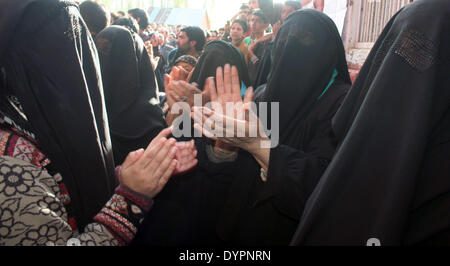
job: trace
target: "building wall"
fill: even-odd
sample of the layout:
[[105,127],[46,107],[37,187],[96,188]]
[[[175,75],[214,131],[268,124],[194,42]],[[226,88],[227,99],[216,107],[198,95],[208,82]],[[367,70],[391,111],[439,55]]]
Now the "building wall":
[[[356,79],[359,72],[376,40],[389,20],[404,6],[414,1],[415,0],[348,0],[348,7],[344,25],[343,35],[342,36],[344,43],[350,73],[352,80]],[[334,1],[332,0],[324,0],[327,1]]]

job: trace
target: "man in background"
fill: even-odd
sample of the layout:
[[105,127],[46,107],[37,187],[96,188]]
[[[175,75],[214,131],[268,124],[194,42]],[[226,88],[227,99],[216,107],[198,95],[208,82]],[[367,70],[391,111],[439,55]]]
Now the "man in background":
[[180,30],[177,40],[177,46],[178,48],[171,51],[168,56],[168,66],[166,69],[166,73],[170,71],[175,62],[180,56],[185,55],[189,55],[194,57],[198,59],[199,58],[204,47],[206,43],[206,39],[204,31],[200,27],[194,26],[189,26]]
[[110,25],[110,12],[103,6],[95,2],[91,1],[84,1],[79,5],[80,13],[88,28],[90,32],[93,37],[104,29]]

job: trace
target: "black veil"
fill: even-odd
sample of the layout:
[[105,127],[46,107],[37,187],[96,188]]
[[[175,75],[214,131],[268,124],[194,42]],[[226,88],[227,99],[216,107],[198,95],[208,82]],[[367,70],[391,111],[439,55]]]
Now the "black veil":
[[445,243],[449,243],[450,205],[450,165],[448,161],[450,154],[450,67],[449,63],[450,31],[450,2],[445,0],[428,1],[419,0],[407,6],[393,17],[380,36],[343,104],[334,119],[333,126],[341,144],[335,156],[309,200],[292,244],[297,245],[365,245],[369,239],[376,238],[384,245],[391,245],[424,243],[441,238]]
[[[6,0],[0,2],[0,56],[0,62],[3,74],[6,78],[6,85],[1,90],[1,104],[0,109],[3,116],[12,119],[17,126],[31,132],[43,153],[51,160],[55,171],[61,174],[70,194],[73,213],[81,230],[90,222],[111,196],[116,185],[113,157],[103,96],[97,52],[93,41],[80,15],[77,7],[73,2],[53,0],[18,1]],[[16,97],[20,102],[20,108],[10,100],[10,96]]]

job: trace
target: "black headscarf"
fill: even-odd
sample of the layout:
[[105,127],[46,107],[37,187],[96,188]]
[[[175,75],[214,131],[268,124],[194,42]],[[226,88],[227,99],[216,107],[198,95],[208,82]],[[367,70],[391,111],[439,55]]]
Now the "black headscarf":
[[280,135],[280,143],[296,148],[303,149],[300,142],[302,137],[299,133],[303,127],[303,123],[314,105],[315,106],[329,84],[335,70],[339,73],[335,80],[335,84],[351,84],[346,61],[344,48],[338,31],[332,20],[324,14],[312,9],[296,11],[288,17],[278,33],[272,51],[270,79],[261,98],[261,102],[280,102],[280,117],[279,121]]
[[125,17],[117,20],[113,23],[113,25],[117,25],[126,27],[127,28],[131,31],[135,33],[138,33],[139,26],[135,20],[133,19],[135,18],[129,18]]
[[[75,4],[71,2],[52,0],[17,1],[13,0],[3,0],[0,4],[0,34],[1,38],[0,63],[6,79],[6,86],[1,89],[1,110],[4,116],[11,118],[20,127],[31,131],[43,152],[51,159],[53,169],[61,174],[70,194],[73,213],[81,229],[92,220],[112,194],[116,181],[106,113],[104,106],[97,54],[95,46]],[[21,104],[10,100],[10,96],[16,96]]]
[[300,224],[292,243],[296,245],[310,244],[315,245],[365,245],[369,239],[376,238],[384,245],[391,245],[424,243],[441,237],[448,245],[449,241],[450,209],[450,145],[450,59],[450,2],[446,0],[418,0],[402,9],[388,24],[377,41],[340,110],[334,118],[333,125],[341,144],[334,158],[308,202]]
[[110,26],[96,36],[96,42],[99,53],[107,109],[115,160],[116,164],[121,164],[131,151],[141,148],[146,148],[151,141],[166,125],[157,95],[157,85],[149,57],[142,41],[138,35],[121,26]]
[[[259,101],[269,103],[278,102],[280,110],[279,123],[280,138],[278,147],[271,150],[267,181],[263,183],[260,177],[260,165],[249,155],[250,161],[243,156],[239,158],[240,167],[231,187],[228,201],[219,221],[218,230],[221,238],[240,244],[253,245],[287,245],[295,232],[306,200],[335,152],[336,142],[331,129],[331,120],[351,85],[345,58],[345,53],[340,36],[333,21],[321,12],[314,10],[302,10],[292,14],[282,26],[274,43],[270,80]],[[338,73],[331,87],[330,85],[335,69]],[[298,157],[292,156],[292,149],[296,150]]]
[[236,66],[238,70],[240,80],[247,86],[249,86],[249,80],[247,68],[243,57],[240,51],[235,47],[229,43],[222,41],[212,41],[206,45],[205,49],[198,62],[193,72],[190,82],[194,82],[197,83],[200,90],[204,90],[205,81],[207,78],[216,76],[216,71],[219,66],[223,68],[225,64],[228,64]]
[[273,45],[273,42],[270,42],[267,46],[261,59],[257,75],[254,86],[255,86],[255,89],[261,86],[262,85],[266,84],[269,79],[270,72],[271,66],[271,53]]

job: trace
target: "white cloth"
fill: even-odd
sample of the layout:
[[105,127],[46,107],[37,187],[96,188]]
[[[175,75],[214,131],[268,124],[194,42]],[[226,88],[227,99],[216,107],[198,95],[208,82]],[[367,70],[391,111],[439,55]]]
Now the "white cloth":
[[324,0],[324,8],[323,12],[329,16],[335,23],[341,35],[343,30],[345,17],[347,10],[347,0]]

